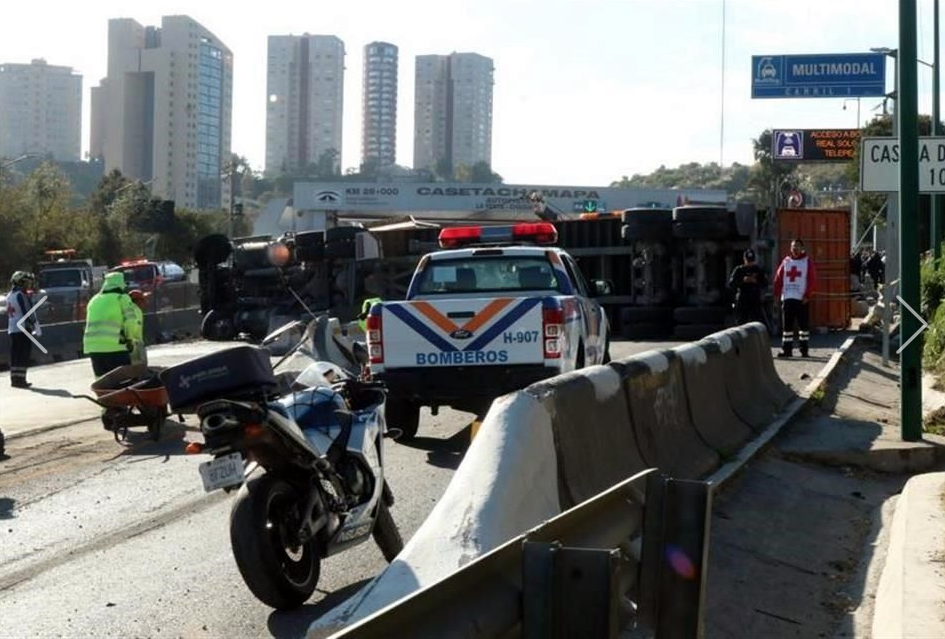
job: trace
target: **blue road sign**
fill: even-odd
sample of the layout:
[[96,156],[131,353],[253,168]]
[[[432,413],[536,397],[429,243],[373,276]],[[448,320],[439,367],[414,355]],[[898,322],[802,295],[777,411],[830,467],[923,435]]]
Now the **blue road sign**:
[[773,156],[775,160],[787,159],[796,160],[800,160],[804,158],[803,137],[803,131],[798,131],[776,130],[774,133]]
[[858,53],[854,54],[837,54],[752,56],[752,98],[819,98],[842,97],[881,97],[885,95],[885,69],[886,55],[879,53]]

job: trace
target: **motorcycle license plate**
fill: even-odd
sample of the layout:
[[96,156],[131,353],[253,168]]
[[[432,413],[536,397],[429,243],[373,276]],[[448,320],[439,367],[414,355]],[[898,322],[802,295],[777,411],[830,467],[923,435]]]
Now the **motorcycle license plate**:
[[208,492],[229,486],[241,484],[244,480],[244,466],[241,453],[235,452],[210,461],[201,463],[198,468],[202,479],[205,491]]

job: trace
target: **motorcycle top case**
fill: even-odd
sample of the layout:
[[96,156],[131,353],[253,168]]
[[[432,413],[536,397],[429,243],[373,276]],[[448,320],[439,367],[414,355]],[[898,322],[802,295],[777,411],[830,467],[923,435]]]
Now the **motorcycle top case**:
[[270,352],[265,349],[247,345],[232,348],[195,358],[165,369],[160,375],[168,396],[171,411],[176,413],[191,412],[204,403],[219,399],[242,399],[275,393],[278,386],[270,361]]

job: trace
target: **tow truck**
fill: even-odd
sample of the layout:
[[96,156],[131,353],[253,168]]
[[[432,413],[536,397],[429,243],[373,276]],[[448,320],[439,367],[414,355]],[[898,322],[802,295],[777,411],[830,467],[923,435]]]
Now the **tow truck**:
[[552,223],[542,222],[500,226],[452,227],[439,232],[439,250],[422,257],[415,270],[404,301],[374,303],[366,320],[371,375],[386,383],[390,391],[386,409],[388,423],[401,431],[401,439],[409,440],[417,434],[421,406],[429,406],[435,413],[441,405],[482,415],[496,397],[554,375],[609,361],[609,328],[606,316],[595,297],[611,294],[612,284],[598,279],[588,285],[570,254],[555,246],[558,232]]

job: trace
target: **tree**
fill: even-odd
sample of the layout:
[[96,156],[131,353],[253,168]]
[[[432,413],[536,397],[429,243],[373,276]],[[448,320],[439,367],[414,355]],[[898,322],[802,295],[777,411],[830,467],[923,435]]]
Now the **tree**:
[[103,176],[91,194],[90,205],[92,212],[101,215],[105,215],[110,207],[117,197],[120,190],[130,184],[130,181],[123,175],[119,169],[113,169],[112,171]]
[[317,179],[330,179],[340,176],[339,162],[340,154],[335,148],[330,148],[321,153],[310,174]]
[[433,171],[436,181],[451,181],[453,178],[453,167],[451,162],[446,158],[439,158],[434,165]]

